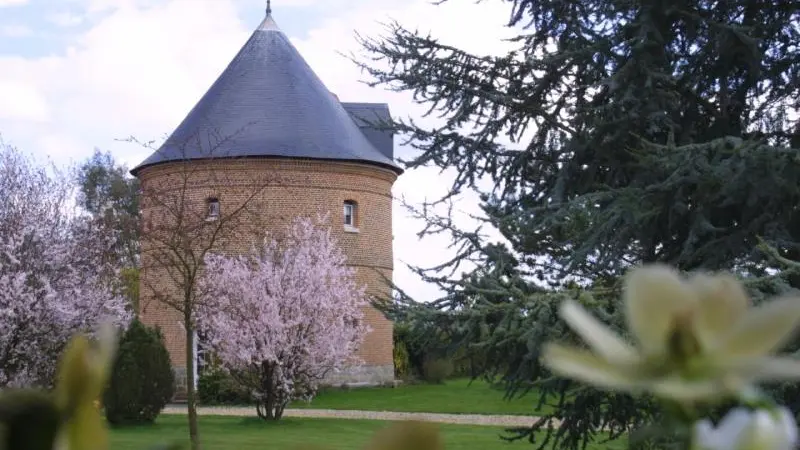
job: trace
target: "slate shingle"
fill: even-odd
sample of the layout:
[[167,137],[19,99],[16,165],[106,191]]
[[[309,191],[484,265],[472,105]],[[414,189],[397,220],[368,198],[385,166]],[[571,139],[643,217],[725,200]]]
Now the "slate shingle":
[[388,105],[368,103],[342,103],[328,90],[268,14],[229,65],[176,129],[159,149],[131,171],[135,175],[145,167],[160,163],[191,159],[258,157],[282,157],[325,160],[341,160],[368,163],[389,168],[399,174],[403,171],[393,160],[393,137],[390,131],[371,129],[366,122],[389,119]]

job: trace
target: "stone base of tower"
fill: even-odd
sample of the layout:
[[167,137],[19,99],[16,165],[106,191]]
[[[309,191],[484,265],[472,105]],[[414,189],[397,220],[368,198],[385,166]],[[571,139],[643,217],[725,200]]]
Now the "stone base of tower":
[[331,373],[320,383],[324,386],[336,387],[343,386],[349,386],[353,387],[366,386],[391,385],[395,381],[393,365],[362,365],[349,367],[336,373]]
[[[363,365],[349,367],[335,373],[329,374],[321,383],[322,386],[329,387],[365,387],[394,385],[395,381],[393,365]],[[175,395],[173,401],[182,401],[186,399],[187,385],[187,379],[185,367],[173,367],[173,372],[175,376]]]

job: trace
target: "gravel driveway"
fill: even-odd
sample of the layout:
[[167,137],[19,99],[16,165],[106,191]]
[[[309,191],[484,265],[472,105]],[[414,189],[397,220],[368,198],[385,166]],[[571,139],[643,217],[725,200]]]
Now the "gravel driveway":
[[[344,410],[316,409],[285,409],[284,417],[359,419],[394,421],[414,420],[453,424],[484,425],[490,426],[527,427],[531,426],[539,418],[532,416],[496,415],[424,413],[381,411]],[[255,407],[198,407],[198,415],[255,416]],[[186,407],[182,405],[169,405],[164,409],[163,414],[186,414]]]

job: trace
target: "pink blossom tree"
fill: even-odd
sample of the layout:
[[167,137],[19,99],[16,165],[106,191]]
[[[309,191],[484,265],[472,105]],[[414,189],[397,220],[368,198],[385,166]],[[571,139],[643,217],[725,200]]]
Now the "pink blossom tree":
[[0,219],[0,387],[49,386],[52,382],[58,357],[67,341],[75,332],[92,332],[103,321],[125,326],[130,318],[125,299],[115,293],[109,281],[115,269],[103,259],[103,254],[112,241],[84,218],[69,214],[69,182],[35,166],[18,151],[0,144],[0,186],[3,190],[4,201]]
[[358,362],[355,353],[368,329],[363,322],[363,309],[367,304],[364,288],[356,285],[353,269],[345,265],[346,258],[329,229],[323,226],[328,217],[320,217],[315,221],[305,218],[295,219],[283,237],[268,239],[263,247],[246,256],[227,257],[220,255],[207,256],[203,281],[210,298],[198,312],[198,325],[215,355],[236,379],[256,395],[258,416],[263,419],[280,420],[286,405],[293,399],[313,399],[320,382],[330,372]]

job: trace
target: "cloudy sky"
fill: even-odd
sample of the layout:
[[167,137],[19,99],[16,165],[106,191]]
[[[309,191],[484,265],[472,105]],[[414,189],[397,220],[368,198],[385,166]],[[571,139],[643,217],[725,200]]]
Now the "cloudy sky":
[[[42,160],[48,158],[61,167],[87,158],[95,148],[112,152],[116,159],[132,168],[150,153],[137,146],[117,141],[128,136],[160,142],[181,120],[221,72],[264,17],[265,2],[261,0],[0,0],[0,135],[4,141]],[[329,89],[345,101],[389,102],[394,115],[419,117],[423,109],[411,102],[409,96],[368,87],[359,81],[365,78],[351,62],[338,54],[359,50],[353,33],[374,37],[383,32],[382,24],[392,20],[434,35],[445,43],[483,54],[504,53],[509,45],[502,40],[512,35],[504,26],[511,8],[498,1],[477,3],[473,0],[452,0],[438,7],[429,0],[272,0],[273,17]],[[447,256],[446,238],[419,241],[416,234],[421,228],[399,205],[395,207],[395,281],[422,301],[436,295],[437,290],[416,279],[402,263],[432,265]],[[447,185],[448,177],[426,169],[404,173],[395,186],[394,195],[416,202],[439,195]],[[465,212],[474,211],[474,199],[466,198],[457,206]],[[408,155],[409,150],[398,147],[395,154]]]

